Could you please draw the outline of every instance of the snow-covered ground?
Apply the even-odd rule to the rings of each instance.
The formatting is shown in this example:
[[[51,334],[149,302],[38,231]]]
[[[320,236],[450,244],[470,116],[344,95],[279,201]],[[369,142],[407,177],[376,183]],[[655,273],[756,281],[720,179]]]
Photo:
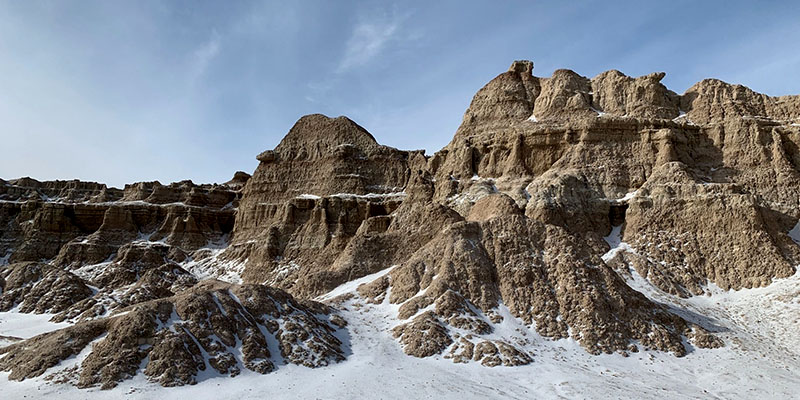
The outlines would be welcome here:
[[[0,312],[0,346],[5,346],[21,339],[25,339],[33,337],[40,334],[64,327],[69,326],[69,323],[53,323],[49,321],[53,314],[27,314],[15,312]]]
[[[343,314],[349,321],[348,333],[341,337],[349,352],[347,361],[332,366],[315,369],[283,364],[273,373],[261,375],[245,370],[236,378],[206,375],[197,385],[174,388],[163,388],[147,381],[141,374],[110,391],[95,389],[83,390],[67,385],[49,383],[40,378],[21,382],[7,382],[7,373],[0,373],[0,397],[11,399],[24,398],[94,399],[105,398],[150,399],[244,399],[267,398],[295,399],[494,398],[562,398],[566,399],[599,398],[680,399],[735,398],[750,399],[795,398],[800,388],[800,274],[776,281],[770,287],[726,292],[710,285],[708,295],[681,300],[660,291],[635,274],[629,284],[653,299],[669,306],[677,313],[718,333],[727,343],[722,349],[693,349],[687,356],[679,358],[667,353],[642,351],[625,357],[619,354],[591,356],[571,340],[552,341],[540,337],[529,327],[507,316],[494,333],[499,338],[511,336],[528,338],[526,350],[533,354],[534,362],[527,366],[487,368],[474,363],[457,365],[441,357],[421,359],[406,356],[391,335],[390,328],[396,325],[396,304],[369,305],[355,298],[345,303]],[[0,335],[25,337],[60,326],[43,322],[47,317],[1,313]],[[350,283],[335,290],[335,295],[354,291],[358,284]],[[83,354],[69,361],[72,366],[82,360]]]

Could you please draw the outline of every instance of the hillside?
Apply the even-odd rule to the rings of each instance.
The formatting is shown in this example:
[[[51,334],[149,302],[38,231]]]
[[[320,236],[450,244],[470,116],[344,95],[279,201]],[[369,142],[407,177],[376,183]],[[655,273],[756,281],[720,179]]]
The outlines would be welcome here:
[[[396,397],[418,388],[447,397],[596,397],[788,397],[800,389],[797,330],[800,326],[800,96],[771,97],[714,79],[703,80],[679,96],[660,83],[664,72],[633,78],[613,69],[590,79],[568,70],[556,70],[551,77],[535,77],[531,61],[517,61],[477,92],[449,144],[433,155],[383,146],[352,119],[315,114],[301,117],[275,149],[261,152],[253,175],[239,171],[225,184],[139,182],[117,189],[95,182],[0,179],[0,347],[0,388],[21,395],[34,392],[69,397],[116,395],[213,398],[271,393],[283,397]]]

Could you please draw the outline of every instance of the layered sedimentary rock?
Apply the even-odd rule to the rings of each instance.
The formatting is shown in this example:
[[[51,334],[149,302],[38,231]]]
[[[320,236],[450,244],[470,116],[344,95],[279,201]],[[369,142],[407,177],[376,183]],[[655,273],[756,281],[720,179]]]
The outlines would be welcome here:
[[[765,285],[773,278],[791,275],[799,253],[786,234],[800,217],[796,143],[800,136],[800,96],[772,98],[739,86],[713,80],[702,81],[680,96],[660,85],[663,72],[633,79],[613,70],[589,79],[561,69],[550,78],[532,77],[528,62],[520,62],[490,82],[477,94],[452,142],[429,161],[437,182],[437,199],[466,215],[477,198],[499,191],[513,198],[529,218],[555,224],[581,236],[598,252],[608,247],[600,238],[610,233],[612,224],[624,224],[624,241],[636,248],[651,246],[648,263],[653,274],[666,275],[659,269],[669,268],[668,278],[657,278],[660,287],[676,294],[700,293],[699,287],[711,281],[727,289]],[[508,108],[509,103],[516,104],[517,112],[503,116],[492,110]]]
[[[3,228],[0,238],[0,255],[10,262],[53,260],[56,265],[72,268],[87,264],[95,264],[112,257],[120,246],[138,239],[159,241],[191,251],[222,240],[233,230],[235,207],[240,196],[238,188],[218,185],[195,185],[188,181],[163,186],[157,182],[144,182],[126,186],[124,190],[110,189],[100,184],[71,181],[39,182],[28,178],[5,182],[0,188],[0,224]]]
[[[796,142],[800,138],[798,97],[772,98],[717,81],[703,81],[681,97],[660,84],[663,72],[633,79],[613,70],[591,79],[560,69],[549,78],[533,77],[531,62],[518,62],[478,92],[452,142],[429,159],[427,172],[433,176],[432,201],[459,213],[468,222],[455,222],[381,279],[360,289],[367,299],[400,304],[399,318],[410,322],[398,326],[394,332],[410,355],[447,354],[455,359],[483,360],[475,352],[502,306],[549,338],[570,334],[591,352],[625,351],[629,339],[637,339],[643,346],[684,354],[681,336],[693,338],[699,346],[719,346],[719,341],[634,292],[617,276],[628,277],[637,272],[665,291],[680,296],[701,295],[708,284],[735,289],[769,284],[772,279],[794,274],[799,249],[787,234],[798,220]],[[608,250],[612,228],[622,232],[623,247]],[[488,362],[514,365],[524,358],[505,357]],[[395,222],[408,205],[408,200],[396,212]]]
[[[458,362],[513,366],[536,361],[525,345],[529,338],[497,334],[503,324],[522,324],[548,339],[574,339],[592,354],[653,349],[684,355],[694,347],[717,347],[723,344],[699,318],[689,322],[630,287],[629,281],[643,278],[670,295],[686,297],[704,294],[710,286],[737,289],[768,285],[773,279],[793,275],[800,260],[800,128],[800,96],[771,97],[716,80],[703,80],[679,96],[662,85],[663,72],[633,78],[613,69],[590,79],[568,70],[557,70],[549,78],[535,77],[531,61],[518,61],[477,92],[451,142],[433,155],[381,146],[368,131],[345,117],[305,116],[298,121],[275,149],[262,152],[254,175],[238,172],[226,185],[136,183],[120,190],[85,182],[38,182],[28,178],[0,182],[0,258],[2,262],[0,308],[55,313],[55,320],[77,322],[73,327],[13,345],[0,362],[17,379],[41,375],[51,366],[103,338],[68,380],[83,386],[109,386],[136,373],[140,361],[149,360],[143,373],[165,385],[191,384],[205,367],[233,376],[244,368],[266,373],[277,365],[269,344],[276,340],[285,361],[317,366],[345,357],[329,321],[345,324],[326,307],[293,299],[315,299],[346,283],[373,274],[381,275],[340,296],[325,296],[331,307],[387,306],[391,311],[390,331],[407,354],[419,357],[439,356]],[[242,286],[204,280],[210,278],[247,283]],[[49,349],[39,355],[31,351],[34,345]]]
[[[253,176],[244,187],[231,247],[222,255],[223,259],[247,260],[244,277],[248,281],[276,285],[302,295],[320,294],[354,278],[381,270],[385,265],[365,266],[360,264],[361,260],[346,260],[350,242],[364,241],[388,228],[392,219],[391,215],[406,196],[404,190],[414,165],[425,166],[425,159],[422,151],[412,152],[402,151],[378,144],[370,133],[346,117],[331,118],[321,115],[310,115],[301,118],[274,150],[266,151],[257,156],[260,163]]]
[[[508,195],[497,193],[482,197],[471,207],[469,217],[445,225],[437,234],[382,278],[358,289],[369,302],[385,302],[400,305],[397,316],[403,322],[393,330],[408,354],[422,357],[446,352],[457,361],[476,346],[495,349],[487,359],[481,354],[470,357],[487,365],[514,365],[528,363],[531,358],[513,344],[488,339],[493,332],[493,325],[502,321],[504,309],[527,325],[532,325],[543,337],[560,338],[573,337],[592,353],[630,350],[632,338],[646,348],[671,351],[678,355],[686,354],[681,338],[697,332],[706,333],[703,328],[688,323],[630,288],[582,238],[557,225],[545,223],[526,217],[522,209]]]
[[[237,174],[230,185],[196,185],[187,180],[164,186],[156,182],[145,182],[127,185],[123,191],[100,184],[74,181],[40,182],[27,178],[4,182],[0,190],[0,251],[4,263],[12,263],[0,273],[5,279],[0,304],[0,309],[5,311],[17,307],[21,312],[58,313],[54,320],[86,320],[108,315],[116,309],[141,301],[170,296],[176,293],[167,288],[187,288],[198,280],[180,266],[213,264],[215,254],[226,245],[232,230],[241,187],[249,175]],[[156,285],[152,280],[159,271],[172,268],[183,273],[163,274],[169,282]]]

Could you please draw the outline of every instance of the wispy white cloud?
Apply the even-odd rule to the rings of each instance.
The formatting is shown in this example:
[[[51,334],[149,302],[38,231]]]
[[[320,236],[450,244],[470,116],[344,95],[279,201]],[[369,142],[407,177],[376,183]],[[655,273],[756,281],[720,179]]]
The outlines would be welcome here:
[[[344,72],[367,64],[381,53],[391,41],[395,39],[399,33],[404,17],[395,13],[387,17],[370,19],[360,18],[359,22],[354,27],[351,35],[346,44],[344,55],[338,67],[337,72]]]
[[[221,46],[221,38],[217,31],[213,30],[209,39],[193,52],[192,59],[190,77],[192,82],[193,82],[200,78],[205,72],[210,64],[219,54]]]

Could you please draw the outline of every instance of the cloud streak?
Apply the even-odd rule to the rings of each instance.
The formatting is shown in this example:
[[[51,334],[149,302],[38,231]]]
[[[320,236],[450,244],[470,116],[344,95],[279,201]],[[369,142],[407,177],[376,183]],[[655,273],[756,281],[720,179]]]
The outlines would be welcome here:
[[[366,21],[362,18],[355,26],[346,44],[344,54],[336,72],[342,73],[365,65],[380,55],[384,50],[397,36],[400,30],[403,18],[395,14],[390,17],[382,20]]]
[[[195,50],[192,56],[191,73],[190,72],[191,81],[193,82],[203,76],[209,65],[219,54],[221,46],[221,38],[217,31],[213,29],[210,39],[201,46]]]

